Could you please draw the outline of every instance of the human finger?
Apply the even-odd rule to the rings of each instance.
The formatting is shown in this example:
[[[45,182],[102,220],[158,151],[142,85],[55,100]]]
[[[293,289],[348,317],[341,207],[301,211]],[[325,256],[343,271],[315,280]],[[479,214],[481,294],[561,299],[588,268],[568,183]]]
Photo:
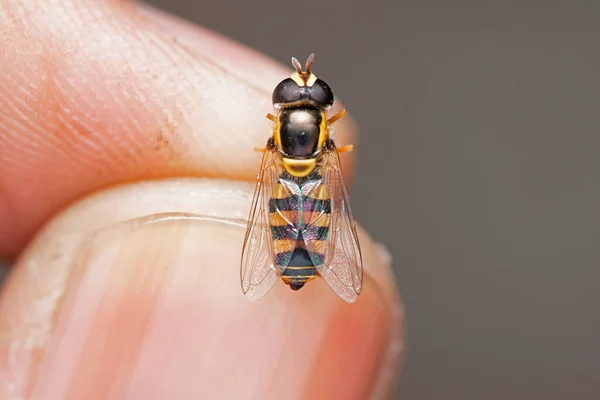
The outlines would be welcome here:
[[[0,36],[4,44],[0,57],[0,241],[0,256],[14,258],[37,229],[54,214],[75,200],[95,191],[122,183],[177,176],[225,177],[246,180],[255,178],[260,157],[251,150],[264,145],[273,127],[264,115],[271,110],[270,91],[290,71],[251,50],[200,28],[127,2],[69,0],[59,1],[9,1],[0,2]],[[337,122],[337,134],[343,144],[351,141],[354,130],[350,117]],[[351,171],[351,156],[343,159],[346,173]]]

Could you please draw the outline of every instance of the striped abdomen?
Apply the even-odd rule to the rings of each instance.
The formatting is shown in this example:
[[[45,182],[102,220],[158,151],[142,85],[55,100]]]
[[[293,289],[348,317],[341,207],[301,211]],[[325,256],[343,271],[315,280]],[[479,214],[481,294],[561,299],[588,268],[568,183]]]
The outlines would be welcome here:
[[[274,249],[275,265],[280,268],[282,280],[294,290],[300,289],[307,282],[315,278],[318,274],[316,267],[322,264],[324,259],[324,253],[316,249],[323,249],[327,239],[330,208],[330,203],[325,186],[321,184],[321,180],[297,180],[293,181],[281,179],[274,191],[269,203],[270,220]],[[306,243],[310,244],[308,249]]]

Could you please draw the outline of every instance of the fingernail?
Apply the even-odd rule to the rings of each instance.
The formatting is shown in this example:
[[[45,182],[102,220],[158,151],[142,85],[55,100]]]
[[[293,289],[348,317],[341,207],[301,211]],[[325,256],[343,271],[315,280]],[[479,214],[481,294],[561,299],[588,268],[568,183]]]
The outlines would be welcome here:
[[[227,220],[182,217],[156,220],[152,222],[129,221],[107,228],[92,236],[76,254],[66,290],[56,311],[49,340],[37,362],[37,371],[31,382],[29,399],[174,398],[257,398],[264,399],[327,398],[362,399],[371,392],[384,356],[389,332],[388,311],[375,285],[368,285],[357,302],[350,305],[339,300],[322,281],[312,282],[299,292],[292,292],[280,283],[259,302],[249,302],[242,294],[239,282],[239,260],[244,227]]]

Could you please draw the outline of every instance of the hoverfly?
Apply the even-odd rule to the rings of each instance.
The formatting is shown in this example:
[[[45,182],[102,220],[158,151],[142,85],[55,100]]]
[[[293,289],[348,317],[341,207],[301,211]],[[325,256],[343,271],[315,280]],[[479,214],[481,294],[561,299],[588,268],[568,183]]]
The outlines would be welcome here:
[[[332,124],[344,115],[344,110],[328,119],[326,113],[333,105],[334,97],[330,86],[311,72],[314,54],[310,54],[303,70],[296,57],[291,59],[295,70],[291,77],[280,82],[273,91],[272,100],[276,115],[266,114],[274,124],[273,132],[265,147],[257,150],[264,152],[248,223],[241,259],[241,281],[243,292],[253,301],[265,295],[280,277],[293,290],[298,290],[317,276],[322,277],[338,296],[350,303],[355,301],[362,288],[363,270],[359,241],[346,190],[342,177],[338,153],[351,150],[352,146],[337,147],[333,137]]]

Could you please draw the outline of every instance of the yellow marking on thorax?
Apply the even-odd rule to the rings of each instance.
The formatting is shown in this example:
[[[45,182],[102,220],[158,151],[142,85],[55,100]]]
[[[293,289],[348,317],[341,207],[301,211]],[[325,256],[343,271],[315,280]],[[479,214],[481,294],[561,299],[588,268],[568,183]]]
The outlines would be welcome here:
[[[304,177],[308,175],[313,171],[316,166],[316,158],[308,159],[297,159],[287,158],[283,157],[283,165],[287,172],[294,177]]]
[[[321,112],[321,120],[319,132],[319,139],[318,146],[319,150],[323,146],[329,135],[329,131],[326,114],[322,111]]]
[[[282,147],[281,137],[280,130],[281,125],[279,116],[278,116],[275,121],[275,125],[273,133],[273,137],[277,148],[281,149]]]

